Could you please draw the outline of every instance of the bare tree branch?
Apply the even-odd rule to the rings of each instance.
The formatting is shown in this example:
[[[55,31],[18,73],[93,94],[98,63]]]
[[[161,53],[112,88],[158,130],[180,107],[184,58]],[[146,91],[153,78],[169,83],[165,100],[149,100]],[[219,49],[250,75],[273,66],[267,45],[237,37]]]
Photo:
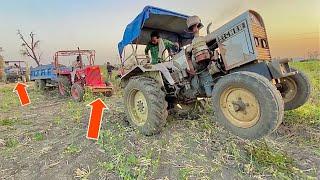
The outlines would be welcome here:
[[[26,46],[30,49],[32,49],[24,38],[25,37],[21,34],[20,30],[18,30],[18,34],[20,38],[23,42],[23,46]]]
[[[38,59],[42,59],[41,58],[43,54],[42,51],[40,54],[39,52]]]
[[[27,48],[25,51],[27,56],[32,57],[30,58],[34,58],[31,54]]]
[[[33,50],[34,48],[34,36],[32,31],[30,34],[31,42],[31,46]]]
[[[40,43],[40,40],[38,40],[34,43],[34,47],[37,48]]]
[[[30,32],[29,36],[31,41],[29,44],[22,34],[20,30],[17,30],[17,34],[22,41],[23,42],[21,46],[23,47],[23,50],[21,50],[21,54],[24,56],[27,56],[33,59],[37,64],[38,65],[40,65],[40,62],[41,54],[35,52],[38,47],[40,42],[39,40],[35,40],[35,34],[32,32]]]

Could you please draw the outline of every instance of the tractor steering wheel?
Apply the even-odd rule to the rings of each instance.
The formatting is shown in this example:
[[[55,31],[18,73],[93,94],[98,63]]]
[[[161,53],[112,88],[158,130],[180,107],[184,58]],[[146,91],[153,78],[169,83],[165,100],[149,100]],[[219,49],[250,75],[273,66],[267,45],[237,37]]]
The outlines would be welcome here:
[[[143,65],[147,64],[149,60],[147,58],[142,60],[139,62],[139,65]]]
[[[168,50],[168,55],[164,58],[162,60],[162,62],[165,62],[173,60],[172,59],[172,55]],[[164,57],[164,54],[166,51],[167,50],[163,51],[162,56],[163,57]]]

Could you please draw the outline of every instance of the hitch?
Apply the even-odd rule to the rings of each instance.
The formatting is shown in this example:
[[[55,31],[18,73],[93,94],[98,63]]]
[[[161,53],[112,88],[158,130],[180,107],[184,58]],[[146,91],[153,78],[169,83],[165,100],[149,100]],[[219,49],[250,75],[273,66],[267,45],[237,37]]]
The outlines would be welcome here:
[[[276,79],[277,79],[294,75],[298,73],[298,72],[291,69],[288,64],[289,60],[285,59],[287,60],[274,60],[268,63],[267,64],[271,73],[273,78]]]

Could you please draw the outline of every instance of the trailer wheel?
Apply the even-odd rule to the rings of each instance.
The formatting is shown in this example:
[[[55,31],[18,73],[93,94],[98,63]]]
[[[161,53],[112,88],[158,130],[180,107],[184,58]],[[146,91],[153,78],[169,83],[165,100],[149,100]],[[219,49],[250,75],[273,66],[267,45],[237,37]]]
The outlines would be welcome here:
[[[165,99],[165,94],[162,90],[158,83],[154,80],[150,78],[142,77],[134,77],[129,80],[129,82],[125,88],[124,98],[126,109],[128,119],[131,125],[138,129],[142,134],[147,135],[151,135],[159,133],[165,124],[168,115],[167,108],[167,103]]]
[[[7,77],[6,80],[6,84],[10,83],[14,83],[15,82],[14,78],[11,78]]]
[[[58,79],[58,86],[59,92],[61,96],[65,97],[70,95],[71,83],[68,77],[66,76],[59,76]]]
[[[311,92],[311,87],[310,82],[308,78],[303,72],[299,71],[298,72],[298,73],[292,76],[282,78],[278,88],[283,98],[285,105],[285,110],[291,110],[299,108],[301,106],[306,103],[310,96]],[[290,68],[294,71],[298,71],[296,69]]]
[[[77,101],[79,102],[83,100],[84,93],[84,89],[80,84],[76,83],[74,83],[71,87],[71,93],[73,100]]]
[[[227,75],[221,78],[213,88],[213,108],[217,121],[224,126],[224,127],[240,137],[248,139],[257,139],[267,135],[274,131],[282,122],[284,111],[284,104],[280,94],[276,87],[272,84],[264,77],[256,73],[241,71],[243,72],[238,72]]]
[[[46,85],[46,81],[44,80],[35,80],[35,88],[38,90],[43,91],[45,89]]]
[[[34,88],[35,90],[39,90],[39,80],[35,80],[34,84]]]
[[[9,83],[15,83],[16,81],[15,77],[9,76],[11,77],[7,77],[6,82]]]

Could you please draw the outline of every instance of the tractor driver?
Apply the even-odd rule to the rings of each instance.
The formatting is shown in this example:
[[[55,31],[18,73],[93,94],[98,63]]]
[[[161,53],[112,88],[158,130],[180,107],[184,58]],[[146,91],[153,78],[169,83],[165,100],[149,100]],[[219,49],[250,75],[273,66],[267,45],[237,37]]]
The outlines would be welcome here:
[[[204,27],[202,23],[201,22],[200,18],[197,16],[190,16],[187,20],[187,28],[188,26],[187,32],[191,33],[195,36],[193,37],[199,37],[200,35],[200,29]]]
[[[146,55],[148,59],[148,63],[150,63],[149,57],[148,55],[149,49],[151,53],[151,64],[157,64],[163,60],[163,52],[166,50],[168,50],[170,54],[171,51],[176,51],[175,49],[179,48],[178,47],[178,45],[166,39],[161,38],[158,31],[153,31],[151,34],[151,39],[149,43],[147,45],[145,49],[145,55]]]
[[[76,72],[76,70],[81,69],[82,65],[81,60],[81,58],[79,54],[76,59],[77,60],[73,62],[71,76],[71,80],[73,84],[74,82]]]

